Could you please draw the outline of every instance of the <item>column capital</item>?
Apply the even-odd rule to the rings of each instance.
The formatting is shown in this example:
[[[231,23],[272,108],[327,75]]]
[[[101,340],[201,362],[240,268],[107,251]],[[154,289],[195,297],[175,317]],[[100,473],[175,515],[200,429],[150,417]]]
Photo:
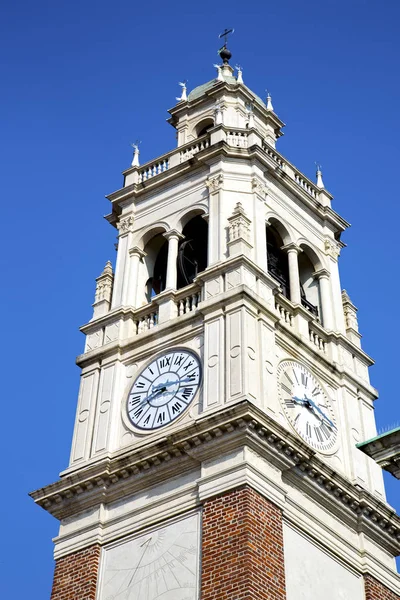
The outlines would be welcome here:
[[[129,256],[138,256],[141,261],[146,255],[147,257],[147,253],[145,252],[137,246],[135,246],[129,249]]]
[[[313,274],[313,278],[318,280],[323,278],[328,279],[330,278],[330,274],[328,270],[324,268],[323,268],[316,271]]]
[[[163,235],[168,241],[171,239],[181,240],[185,238],[185,236],[177,230],[175,229],[171,229],[163,234]]]
[[[297,245],[293,242],[289,242],[291,243],[285,245],[280,248],[288,253],[292,252],[296,252],[296,255],[304,251]]]

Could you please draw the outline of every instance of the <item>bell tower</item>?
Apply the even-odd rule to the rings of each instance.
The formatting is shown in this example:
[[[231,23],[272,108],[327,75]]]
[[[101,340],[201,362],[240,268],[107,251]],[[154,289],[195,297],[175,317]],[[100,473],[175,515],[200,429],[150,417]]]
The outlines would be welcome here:
[[[278,148],[284,124],[276,114],[269,93],[265,102],[245,85],[241,68],[236,73],[230,64],[231,54],[224,42],[215,78],[187,93],[186,82],[168,120],[177,133],[177,148],[141,166],[136,145],[131,167],[123,172],[123,187],[108,196],[112,209],[106,218],[119,234],[115,268],[109,261],[97,279],[92,319],[81,328],[86,338],[84,352],[76,359],[82,371],[70,462],[56,482],[32,493],[33,500],[61,521],[55,544],[56,567],[51,600],[237,600],[241,599],[290,600],[394,600],[400,597],[400,581],[393,562],[400,549],[400,519],[386,502],[380,468],[356,446],[376,434],[373,404],[377,396],[367,373],[373,361],[361,348],[355,307],[340,284],[338,263],[347,222],[332,209],[332,195],[325,189],[320,167],[314,184],[283,156]]]

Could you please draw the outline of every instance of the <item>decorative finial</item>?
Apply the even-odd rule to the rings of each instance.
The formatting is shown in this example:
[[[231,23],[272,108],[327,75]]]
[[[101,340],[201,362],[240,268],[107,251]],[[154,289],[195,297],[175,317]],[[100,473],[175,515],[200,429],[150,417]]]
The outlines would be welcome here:
[[[102,275],[107,274],[111,274],[111,276],[113,272],[112,265],[112,264],[110,260],[109,259],[106,263],[102,273]]]
[[[139,144],[142,143],[138,140],[131,144],[131,146],[134,151],[131,166],[134,167],[140,166],[139,159]]]
[[[220,65],[215,64],[213,65],[217,70],[218,74],[217,77],[217,81],[224,81],[224,80],[221,67]]]
[[[236,68],[238,72],[237,77],[237,83],[239,83],[243,84],[242,68],[240,65],[236,65],[235,68]]]
[[[218,125],[223,124],[223,115],[220,103],[218,101],[215,105],[214,113],[215,119],[215,125]]]
[[[233,34],[234,33],[234,29],[226,29],[218,36],[220,38],[224,38],[224,45],[218,51],[218,53],[223,61],[223,64],[229,64],[229,61],[232,55],[230,51],[228,50],[227,45],[227,39],[229,34]]]
[[[272,103],[272,98],[268,90],[269,89],[265,90],[267,92],[266,105],[267,110],[273,111],[274,109]]]
[[[248,128],[250,129],[254,127],[254,107],[252,103],[248,103],[247,105],[246,103],[246,108],[248,120]]]
[[[182,88],[182,91],[181,96],[179,99],[177,96],[176,100],[179,102],[180,101],[187,101],[187,88],[186,83],[187,85],[187,80],[182,81],[184,82],[179,82],[179,86],[183,87]]]
[[[322,175],[322,165],[318,164],[320,163],[315,162],[316,168],[316,180],[317,178],[316,184],[318,188],[323,189],[324,189],[324,185]]]

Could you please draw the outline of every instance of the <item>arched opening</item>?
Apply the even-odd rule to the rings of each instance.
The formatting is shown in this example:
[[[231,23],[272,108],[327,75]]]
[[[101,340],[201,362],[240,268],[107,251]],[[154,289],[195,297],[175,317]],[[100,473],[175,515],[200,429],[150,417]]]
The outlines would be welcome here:
[[[151,302],[152,298],[161,292],[165,289],[168,252],[168,243],[162,233],[160,233],[151,238],[150,241],[145,245],[144,251],[146,254],[144,261],[144,265],[146,274],[145,285],[145,298],[147,302]]]
[[[207,118],[200,122],[196,127],[196,136],[199,137],[206,134],[214,125],[214,122],[212,118]]]
[[[198,274],[206,269],[207,265],[208,239],[208,225],[202,216],[197,215],[190,220],[184,227],[182,231],[184,238],[179,245],[178,256],[178,262],[177,289],[190,285]]]
[[[315,265],[311,260],[309,250],[306,248],[302,247],[303,252],[301,252],[298,256],[301,302],[304,307],[313,314],[316,318],[320,318],[321,313],[320,306],[320,298],[319,281],[313,276],[316,270]]]
[[[282,288],[282,292],[284,296],[290,299],[290,290],[289,281],[288,262],[287,255],[285,251],[281,249],[284,244],[281,236],[276,227],[272,226],[267,226],[266,232],[267,244],[267,255],[268,273],[278,281]]]

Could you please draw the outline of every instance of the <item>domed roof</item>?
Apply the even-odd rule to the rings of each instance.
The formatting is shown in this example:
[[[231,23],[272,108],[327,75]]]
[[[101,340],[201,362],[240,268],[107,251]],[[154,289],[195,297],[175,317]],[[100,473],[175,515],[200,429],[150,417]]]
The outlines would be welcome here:
[[[216,78],[195,88],[189,93],[188,97],[188,101],[192,101],[199,98],[219,83],[219,80]],[[254,100],[259,104],[265,108],[265,104],[262,99],[251,91],[247,86],[242,83],[241,85],[250,93],[254,96]],[[236,77],[232,76],[228,76],[224,75],[224,81],[229,84],[238,84]]]

